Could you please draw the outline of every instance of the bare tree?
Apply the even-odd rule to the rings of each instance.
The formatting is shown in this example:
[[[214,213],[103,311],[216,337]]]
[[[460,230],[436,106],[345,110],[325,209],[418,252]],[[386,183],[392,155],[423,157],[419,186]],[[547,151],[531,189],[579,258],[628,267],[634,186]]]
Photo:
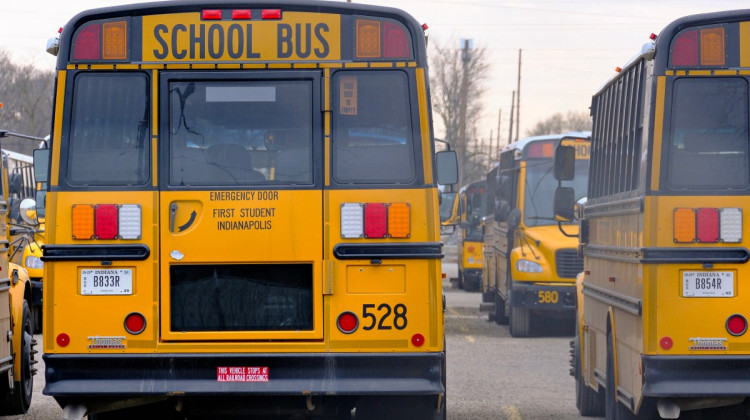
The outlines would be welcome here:
[[[50,134],[54,77],[54,73],[41,70],[30,64],[18,65],[12,62],[9,54],[5,50],[0,50],[0,102],[4,105],[0,111],[0,128],[14,132],[41,137]],[[30,141],[11,138],[5,138],[2,142],[2,148],[28,154],[38,145]]]
[[[592,120],[589,114],[585,112],[581,112],[569,111],[565,117],[562,113],[557,113],[544,120],[538,122],[532,129],[527,132],[527,136],[536,136],[541,135],[561,133],[569,131],[590,131],[592,127]]]
[[[489,72],[485,47],[465,50],[458,48],[458,42],[452,42],[453,47],[442,44],[432,44],[431,61],[431,94],[433,110],[440,116],[445,129],[445,137],[456,150],[459,164],[459,184],[465,184],[484,177],[487,167],[488,158],[478,143],[476,125],[481,115],[483,103],[482,98],[486,90],[485,83]],[[461,135],[461,127],[463,117],[465,137]]]

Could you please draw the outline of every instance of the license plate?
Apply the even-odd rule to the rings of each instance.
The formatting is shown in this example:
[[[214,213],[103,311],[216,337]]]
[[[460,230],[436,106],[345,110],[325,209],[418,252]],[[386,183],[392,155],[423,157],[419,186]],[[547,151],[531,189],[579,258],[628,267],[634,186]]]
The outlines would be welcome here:
[[[132,285],[132,269],[81,269],[81,295],[131,295],[133,290]]]
[[[682,271],[683,285],[683,297],[733,297],[735,293],[734,271]]]

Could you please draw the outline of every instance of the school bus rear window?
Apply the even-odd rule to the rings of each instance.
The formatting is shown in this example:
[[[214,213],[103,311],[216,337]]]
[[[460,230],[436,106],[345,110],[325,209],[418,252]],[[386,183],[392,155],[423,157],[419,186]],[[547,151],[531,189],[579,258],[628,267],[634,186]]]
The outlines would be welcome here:
[[[406,183],[412,181],[415,175],[411,117],[408,104],[409,92],[406,73],[399,71],[374,72],[370,71],[338,71],[333,78],[334,91],[333,136],[333,177],[336,183]]]
[[[312,184],[312,135],[313,131],[312,82],[308,80],[243,80],[229,81],[176,81],[169,84],[170,132],[170,184],[178,186],[215,185]]]
[[[150,168],[149,102],[148,79],[144,73],[123,73],[115,74],[93,73],[80,73],[75,77],[72,104],[69,152],[67,162],[67,181],[73,185],[143,185],[149,180]]]

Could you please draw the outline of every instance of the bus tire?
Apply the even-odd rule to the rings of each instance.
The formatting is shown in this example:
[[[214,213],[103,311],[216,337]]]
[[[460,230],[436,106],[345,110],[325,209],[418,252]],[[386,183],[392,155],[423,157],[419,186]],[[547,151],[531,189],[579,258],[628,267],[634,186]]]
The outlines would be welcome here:
[[[511,301],[509,325],[510,334],[514,337],[528,337],[530,332],[531,318],[530,310],[524,308],[520,308],[513,305],[512,301]]]
[[[614,349],[614,342],[611,330],[607,335],[607,348],[606,371],[605,408],[605,418],[608,420],[627,420],[634,419],[635,415],[618,400],[617,395],[615,380]]]
[[[604,415],[604,401],[601,391],[595,391],[586,385],[582,376],[581,365],[581,355],[579,330],[577,320],[576,322],[576,328],[573,345],[574,369],[574,374],[576,389],[576,406],[582,416],[592,416],[599,417]]]
[[[494,318],[496,323],[500,325],[508,325],[509,319],[505,313],[505,301],[499,294],[495,294],[495,314]]]
[[[23,414],[27,412],[30,407],[33,393],[34,355],[32,346],[35,344],[33,337],[33,324],[30,309],[27,301],[24,299],[22,311],[22,332],[21,337],[15,338],[21,340],[20,352],[21,364],[20,375],[14,383],[14,390],[9,389],[7,380],[0,380],[0,393],[2,393],[2,404],[0,409],[0,413],[5,415],[14,414]]]

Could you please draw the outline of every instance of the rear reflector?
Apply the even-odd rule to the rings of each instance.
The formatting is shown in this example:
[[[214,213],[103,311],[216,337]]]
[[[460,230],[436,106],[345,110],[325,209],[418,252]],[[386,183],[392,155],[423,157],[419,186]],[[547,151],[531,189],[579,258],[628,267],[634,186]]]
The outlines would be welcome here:
[[[131,334],[136,335],[142,333],[145,329],[146,325],[146,321],[145,317],[141,313],[134,312],[127,315],[124,322],[124,326],[127,332]]]
[[[337,319],[337,325],[340,331],[346,334],[349,334],[355,331],[358,327],[358,318],[353,312],[347,311],[340,314]]]
[[[744,334],[747,330],[748,325],[746,320],[744,316],[737,314],[732,314],[727,320],[726,324],[726,328],[729,333],[734,336],[739,336]]]

